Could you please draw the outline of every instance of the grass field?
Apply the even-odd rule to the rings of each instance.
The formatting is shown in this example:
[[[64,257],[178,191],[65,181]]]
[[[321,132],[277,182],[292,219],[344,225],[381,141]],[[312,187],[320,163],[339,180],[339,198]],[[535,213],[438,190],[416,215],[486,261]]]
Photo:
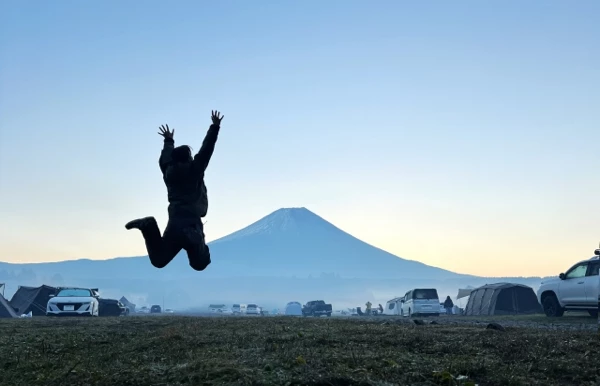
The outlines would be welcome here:
[[[233,384],[262,385],[469,385],[587,385],[600,384],[600,348],[598,332],[589,329],[545,329],[529,327],[507,327],[505,331],[488,330],[484,324],[446,324],[441,317],[439,325],[416,325],[409,321],[397,322],[391,319],[250,317],[208,318],[167,316],[155,317],[134,317],[85,319],[35,319],[0,320],[0,385],[200,385]],[[579,318],[573,325],[596,322],[590,318]],[[507,323],[509,318],[499,318],[499,323]]]

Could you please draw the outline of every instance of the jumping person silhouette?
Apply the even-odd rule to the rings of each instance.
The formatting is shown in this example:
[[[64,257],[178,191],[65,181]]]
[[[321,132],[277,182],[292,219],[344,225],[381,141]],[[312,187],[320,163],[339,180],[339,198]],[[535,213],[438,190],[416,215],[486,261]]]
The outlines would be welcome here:
[[[169,220],[162,237],[157,223],[154,217],[147,217],[134,220],[125,225],[125,229],[139,229],[144,237],[150,261],[156,268],[164,268],[183,248],[187,253],[190,266],[197,271],[203,271],[211,262],[209,248],[206,244],[201,218],[206,216],[208,208],[207,190],[204,181],[204,174],[213,153],[218,136],[221,121],[224,117],[217,111],[213,111],[211,116],[212,122],[198,153],[192,158],[191,148],[186,145],[175,147],[173,136],[175,130],[171,131],[167,125],[161,126],[158,134],[164,137],[164,145],[159,160],[159,164],[168,193],[169,206],[168,210]]]

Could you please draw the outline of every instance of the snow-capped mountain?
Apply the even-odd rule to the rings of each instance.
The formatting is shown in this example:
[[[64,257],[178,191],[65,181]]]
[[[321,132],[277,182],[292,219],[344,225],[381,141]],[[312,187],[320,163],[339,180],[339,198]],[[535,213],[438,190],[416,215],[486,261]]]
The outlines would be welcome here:
[[[438,279],[445,278],[455,278],[457,274],[410,260],[403,259],[368,244],[343,231],[306,208],[282,208],[268,215],[243,229],[210,243],[211,253],[214,257],[215,266],[214,272],[224,270],[252,275],[285,276],[298,276],[319,275],[323,273],[333,273],[343,277],[370,278],[406,278],[420,276]]]

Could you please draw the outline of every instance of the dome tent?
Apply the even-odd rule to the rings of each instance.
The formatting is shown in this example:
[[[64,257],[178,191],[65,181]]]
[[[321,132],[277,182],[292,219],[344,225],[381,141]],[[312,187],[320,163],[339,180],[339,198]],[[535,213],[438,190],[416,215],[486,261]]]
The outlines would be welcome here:
[[[524,285],[511,283],[497,283],[482,286],[473,290],[470,295],[464,314],[468,316],[493,315],[502,315],[531,314],[542,313],[542,309],[532,288]]]
[[[290,302],[286,305],[285,314],[285,315],[300,316],[302,315],[302,306],[299,302],[293,301],[294,302]]]

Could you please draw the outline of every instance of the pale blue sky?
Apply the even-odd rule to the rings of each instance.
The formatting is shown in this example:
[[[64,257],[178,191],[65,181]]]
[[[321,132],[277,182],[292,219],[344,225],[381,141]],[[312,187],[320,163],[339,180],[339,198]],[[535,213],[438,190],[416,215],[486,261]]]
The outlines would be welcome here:
[[[176,129],[176,142],[198,149],[209,124],[211,108],[225,113],[222,131],[207,176],[210,206],[206,231],[209,240],[225,235],[281,207],[305,206],[355,236],[398,255],[466,273],[540,275],[557,273],[576,261],[589,256],[600,240],[599,207],[600,1],[409,2],[403,1],[237,1],[214,2],[190,1],[4,1],[0,7],[0,260],[16,262],[108,257],[146,254],[141,234],[124,230],[126,220],[154,214],[163,228],[166,223],[166,193],[157,162],[162,143],[156,128],[165,122]]]

